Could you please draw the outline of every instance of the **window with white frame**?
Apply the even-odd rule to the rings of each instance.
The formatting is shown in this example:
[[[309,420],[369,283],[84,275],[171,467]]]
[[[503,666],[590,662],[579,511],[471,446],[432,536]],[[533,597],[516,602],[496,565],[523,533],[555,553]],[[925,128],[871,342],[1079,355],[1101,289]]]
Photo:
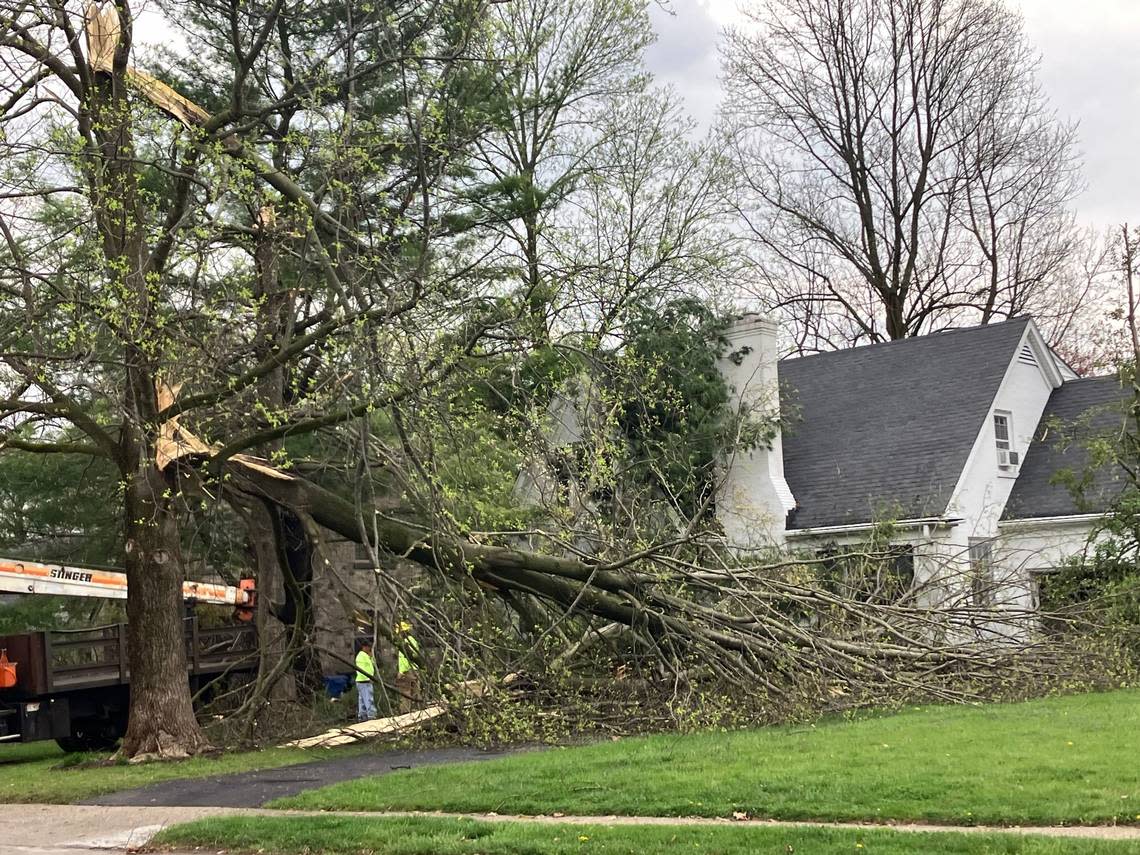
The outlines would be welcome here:
[[[1019,462],[1019,455],[1013,448],[1012,438],[1013,434],[1011,413],[1003,411],[996,411],[993,416],[994,434],[999,466],[1006,468],[1015,467]]]

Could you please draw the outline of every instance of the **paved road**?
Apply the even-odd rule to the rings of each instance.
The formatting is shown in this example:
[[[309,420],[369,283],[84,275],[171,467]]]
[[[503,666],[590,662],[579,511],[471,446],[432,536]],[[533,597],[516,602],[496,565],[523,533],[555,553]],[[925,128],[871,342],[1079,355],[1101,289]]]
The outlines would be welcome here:
[[[387,752],[320,761],[285,767],[203,778],[167,781],[136,789],[107,794],[86,800],[79,804],[117,806],[166,806],[248,808],[260,807],[270,801],[334,783],[420,766],[456,762],[485,760],[504,755],[505,751],[487,751],[471,748],[456,747]]]
[[[248,812],[272,800],[333,783],[424,765],[491,759],[507,752],[464,748],[441,748],[379,753],[305,763],[294,766],[188,780],[174,780],[96,797],[75,805],[13,805],[4,807],[4,829],[0,850],[5,855],[79,855],[84,852],[114,855],[145,844],[164,826],[202,818]]]

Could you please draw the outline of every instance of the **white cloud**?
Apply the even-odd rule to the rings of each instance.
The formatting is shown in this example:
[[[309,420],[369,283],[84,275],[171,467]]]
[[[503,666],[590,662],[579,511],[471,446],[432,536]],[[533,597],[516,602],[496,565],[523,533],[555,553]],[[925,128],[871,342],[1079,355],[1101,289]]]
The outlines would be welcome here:
[[[1078,204],[1083,217],[1098,225],[1140,220],[1140,161],[1135,152],[1135,141],[1140,132],[1140,55],[1136,47],[1140,39],[1140,4],[1133,0],[1025,0],[1020,5],[1026,21],[1027,34],[1042,54],[1041,81],[1060,113],[1080,123],[1080,142],[1089,188]]]
[[[658,40],[648,51],[647,62],[659,82],[673,86],[683,97],[689,113],[705,127],[712,123],[721,94],[719,79],[719,60],[717,49],[723,24],[712,16],[708,7],[695,0],[679,0],[669,9],[654,5],[651,9],[651,18]]]

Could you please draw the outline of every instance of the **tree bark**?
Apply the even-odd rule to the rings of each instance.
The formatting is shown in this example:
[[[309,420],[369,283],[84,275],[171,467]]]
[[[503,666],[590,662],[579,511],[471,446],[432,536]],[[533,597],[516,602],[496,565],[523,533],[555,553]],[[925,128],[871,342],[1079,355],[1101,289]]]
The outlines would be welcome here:
[[[121,751],[127,757],[184,757],[208,746],[193,712],[183,630],[182,565],[175,503],[178,491],[176,470],[161,471],[156,453],[162,357],[167,344],[162,329],[149,322],[157,315],[145,230],[147,219],[133,137],[133,124],[127,82],[133,18],[128,2],[120,2],[109,14],[116,22],[105,22],[104,34],[118,33],[104,40],[104,49],[113,51],[109,69],[102,64],[95,70],[88,103],[94,148],[88,150],[90,195],[103,250],[108,293],[121,295],[123,312],[108,317],[121,344],[122,420],[115,457],[124,489],[124,533],[131,696],[128,728]]]
[[[276,666],[287,654],[290,630],[282,621],[278,607],[285,595],[281,566],[280,548],[274,524],[276,510],[259,501],[242,501],[240,506],[247,521],[247,545],[255,570],[255,581],[258,594],[256,613],[259,653],[258,682],[273,681],[265,690],[269,698],[276,701],[292,701],[296,699],[296,687],[288,675],[274,676],[278,674]]]
[[[140,462],[139,468],[128,477],[124,504],[126,541],[125,560],[129,594],[127,603],[129,656],[131,675],[129,722],[121,753],[135,760],[184,757],[209,747],[195,716],[189,690],[182,596],[183,570],[176,517],[166,496],[171,485],[153,462]]]

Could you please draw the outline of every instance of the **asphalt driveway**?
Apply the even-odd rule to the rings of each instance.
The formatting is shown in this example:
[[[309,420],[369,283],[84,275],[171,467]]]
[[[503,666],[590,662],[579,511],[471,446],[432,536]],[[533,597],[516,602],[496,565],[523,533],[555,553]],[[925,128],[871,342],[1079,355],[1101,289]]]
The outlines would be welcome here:
[[[285,767],[193,779],[173,780],[99,796],[78,802],[85,805],[253,808],[260,807],[273,800],[339,782],[384,774],[396,770],[428,765],[491,759],[519,749],[491,751],[460,747],[401,750],[312,762]]]

